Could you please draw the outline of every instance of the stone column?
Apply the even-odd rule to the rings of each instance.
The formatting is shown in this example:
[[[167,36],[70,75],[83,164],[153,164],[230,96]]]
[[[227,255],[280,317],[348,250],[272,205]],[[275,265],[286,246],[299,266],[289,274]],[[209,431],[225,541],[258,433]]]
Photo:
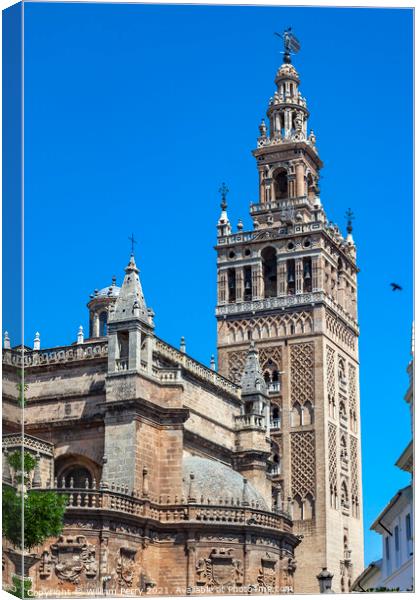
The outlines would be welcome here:
[[[302,258],[297,258],[295,261],[295,277],[296,282],[295,284],[296,286],[295,291],[296,289],[296,294],[301,294],[303,291],[303,263]]]
[[[195,533],[191,531],[186,543],[187,558],[187,593],[188,595],[192,592],[188,590],[188,588],[195,587],[196,582],[195,579],[196,569],[195,571],[196,563],[196,546]]]
[[[243,267],[238,267],[240,268],[236,268],[235,272],[236,288],[236,302],[240,302],[243,301]]]
[[[138,371],[142,368],[141,361],[141,332],[138,330],[133,330],[129,332],[129,345],[128,368],[130,370],[138,370]]]
[[[93,322],[93,336],[94,338],[99,337],[99,317],[98,313],[94,313]]]
[[[108,372],[116,372],[116,362],[118,346],[117,333],[115,332],[108,336]]]
[[[298,197],[305,196],[305,181],[304,168],[304,164],[303,162],[299,162],[296,167],[297,198]]]
[[[292,122],[291,115],[291,110],[289,109],[285,109],[284,115],[285,121],[285,138],[288,139],[290,138],[291,134],[292,125],[291,120]]]
[[[340,306],[345,310],[347,310],[346,295],[346,283],[345,278],[343,273],[337,272],[337,301]]]
[[[264,173],[261,169],[259,172],[259,201],[262,205],[265,201],[265,190]]]
[[[257,298],[260,299],[264,297],[264,288],[263,271],[261,262],[257,264]]]
[[[225,270],[221,270],[219,276],[219,303],[222,304],[226,303],[226,297],[227,277],[226,272]]]
[[[279,260],[277,264],[277,284],[278,288],[277,293],[278,297],[287,295],[287,260]]]
[[[320,261],[318,256],[313,256],[312,259],[312,291],[316,291],[320,290],[322,286],[320,284]]]

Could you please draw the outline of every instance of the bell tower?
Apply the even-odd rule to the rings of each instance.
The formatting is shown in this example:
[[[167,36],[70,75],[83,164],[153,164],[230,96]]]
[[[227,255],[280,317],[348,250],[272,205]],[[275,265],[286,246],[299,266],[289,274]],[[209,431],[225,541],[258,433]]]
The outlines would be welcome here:
[[[319,172],[323,165],[317,151],[315,134],[308,127],[309,113],[306,100],[299,91],[300,78],[291,60],[291,51],[300,49],[297,41],[290,30],[284,33],[284,60],[275,77],[275,91],[267,110],[268,124],[262,120],[254,154],[258,172],[258,198],[249,208],[254,228],[245,232],[241,220],[235,233],[232,229],[227,212],[226,187],[222,186],[222,211],[217,227],[218,298],[216,311],[218,338],[218,368],[221,375],[241,383],[251,341],[255,344],[269,399],[271,455],[267,463],[274,498],[279,491],[283,501],[291,500],[295,532],[304,537],[296,552],[295,593],[318,593],[317,573],[325,566],[334,574],[333,591],[349,591],[353,575],[363,570],[363,540],[359,396],[356,250],[352,235],[352,212],[348,213],[347,233],[344,238],[337,225],[327,219],[320,197]]]

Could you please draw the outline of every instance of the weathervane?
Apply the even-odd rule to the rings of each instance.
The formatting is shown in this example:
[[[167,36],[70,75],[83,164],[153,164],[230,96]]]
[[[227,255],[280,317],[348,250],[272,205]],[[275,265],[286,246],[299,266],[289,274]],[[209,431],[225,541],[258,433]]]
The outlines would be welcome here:
[[[131,256],[134,256],[134,245],[138,243],[137,242],[134,237],[134,235],[132,232],[131,237],[130,235],[128,239],[131,241]]]
[[[299,51],[301,46],[298,40],[292,32],[292,28],[290,27],[281,34],[277,32],[274,32],[275,35],[283,39],[284,49],[284,63],[291,63],[291,54],[295,54]]]
[[[220,207],[221,205],[222,210],[226,210],[227,207],[226,196],[229,191],[224,181],[219,189],[219,193],[221,194],[222,200]]]
[[[346,228],[348,233],[351,234],[353,230],[353,221],[355,218],[355,216],[352,210],[350,208],[346,211],[345,215],[347,218],[348,219],[347,224],[347,228]]]

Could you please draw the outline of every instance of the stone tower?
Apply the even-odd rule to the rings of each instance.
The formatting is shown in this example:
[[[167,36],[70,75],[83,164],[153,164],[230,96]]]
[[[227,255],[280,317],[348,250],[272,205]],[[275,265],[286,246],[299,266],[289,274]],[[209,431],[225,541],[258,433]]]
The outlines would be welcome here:
[[[220,374],[240,383],[250,342],[255,342],[270,401],[270,429],[271,455],[266,465],[271,475],[273,496],[292,501],[295,532],[304,538],[296,552],[297,564],[295,593],[318,592],[317,574],[325,565],[334,574],[333,591],[349,591],[352,577],[363,569],[363,539],[360,434],[356,250],[352,236],[351,212],[345,239],[336,225],[327,220],[319,195],[318,180],[322,162],[318,154],[315,135],[307,126],[309,114],[306,101],[299,90],[299,76],[286,50],[283,63],[275,76],[276,91],[269,102],[267,113],[269,125],[262,121],[254,155],[256,159],[259,179],[257,202],[249,207],[254,229],[244,232],[241,220],[233,233],[227,212],[226,187],[222,186],[222,212],[217,225],[218,302],[216,311],[218,328],[218,366]]]

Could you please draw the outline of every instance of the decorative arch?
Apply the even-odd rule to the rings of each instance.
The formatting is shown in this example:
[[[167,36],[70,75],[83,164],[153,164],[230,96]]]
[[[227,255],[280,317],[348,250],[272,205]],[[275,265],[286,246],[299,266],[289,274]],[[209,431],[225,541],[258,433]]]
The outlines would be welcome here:
[[[314,411],[312,403],[310,401],[306,401],[303,406],[302,413],[302,425],[309,425],[313,424],[314,420]]]
[[[296,401],[293,405],[291,412],[291,426],[293,427],[300,426],[302,422],[302,412],[301,405],[297,402]]]
[[[276,250],[273,246],[269,246],[264,248],[261,252],[263,274],[264,284],[264,297],[277,297],[277,254]]]
[[[108,327],[107,326],[108,316],[107,311],[102,311],[99,315],[99,336],[102,337],[106,337],[107,335],[107,331]]]
[[[70,480],[73,479],[73,488],[86,488],[86,478],[88,481],[88,486],[91,487],[94,479],[98,486],[101,479],[102,470],[101,466],[85,456],[76,454],[64,454],[56,458],[54,466],[55,474],[59,487],[62,487],[63,477],[65,482],[65,487],[70,487]]]
[[[278,200],[286,199],[288,196],[288,174],[286,168],[282,167],[275,170],[273,174],[274,186],[274,191],[275,199]]]

